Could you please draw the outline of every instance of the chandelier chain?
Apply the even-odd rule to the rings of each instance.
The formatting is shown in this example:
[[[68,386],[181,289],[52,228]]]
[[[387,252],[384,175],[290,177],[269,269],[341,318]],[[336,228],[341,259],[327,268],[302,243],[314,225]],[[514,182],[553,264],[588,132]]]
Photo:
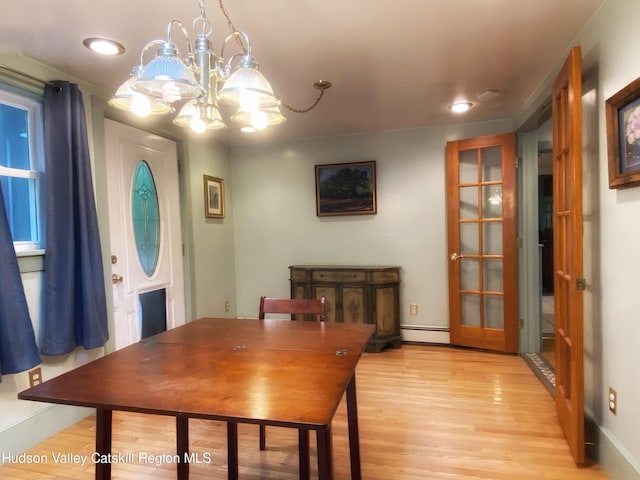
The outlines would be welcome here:
[[[291,106],[286,103],[280,98],[281,105],[290,111],[294,112],[295,113],[306,113],[310,111],[317,106],[321,99],[324,94],[325,90],[321,89],[319,94],[315,102],[308,107],[303,109],[299,109]]]
[[[278,96],[281,105],[290,111],[296,113],[307,113],[316,107],[322,98],[327,87],[321,88],[318,96],[314,102],[307,108],[297,108],[287,104]],[[237,31],[237,30],[226,9],[222,0],[216,0],[224,17],[226,18],[228,26],[231,32]],[[246,49],[239,37],[236,37],[236,41],[246,55]],[[204,3],[204,0],[200,0],[201,8]]]
[[[228,13],[222,1],[223,0],[217,0],[220,9],[223,15],[227,21],[228,27],[231,32],[235,32],[237,30]],[[235,40],[242,50],[245,55],[247,52],[245,45],[243,44],[240,38],[236,36]],[[199,0],[203,3],[204,3],[204,0]]]

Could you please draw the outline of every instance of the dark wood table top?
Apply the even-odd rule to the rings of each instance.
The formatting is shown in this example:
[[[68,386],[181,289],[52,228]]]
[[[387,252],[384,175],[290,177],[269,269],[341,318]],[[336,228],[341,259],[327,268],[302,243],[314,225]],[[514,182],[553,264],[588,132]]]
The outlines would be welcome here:
[[[17,396],[22,399],[114,410],[120,410],[221,420],[314,429],[330,424],[360,357],[374,330],[372,325],[307,322],[279,320],[200,319],[119,350],[22,392]]]

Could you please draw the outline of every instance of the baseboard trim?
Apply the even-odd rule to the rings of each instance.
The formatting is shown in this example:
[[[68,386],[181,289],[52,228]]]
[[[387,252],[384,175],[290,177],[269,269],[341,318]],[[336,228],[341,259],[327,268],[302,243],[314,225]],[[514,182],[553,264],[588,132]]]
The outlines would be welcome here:
[[[598,462],[611,480],[640,480],[640,466],[629,453],[610,433],[606,428],[599,426],[598,432],[599,436],[598,441]]]
[[[403,342],[418,343],[445,344],[450,345],[450,340],[449,329],[444,327],[403,325],[401,326],[402,338]]]
[[[59,405],[51,405],[23,421],[5,430],[0,433],[0,465],[4,464],[6,459],[12,455],[18,455],[32,448],[39,443],[58,433],[96,411],[94,409]]]

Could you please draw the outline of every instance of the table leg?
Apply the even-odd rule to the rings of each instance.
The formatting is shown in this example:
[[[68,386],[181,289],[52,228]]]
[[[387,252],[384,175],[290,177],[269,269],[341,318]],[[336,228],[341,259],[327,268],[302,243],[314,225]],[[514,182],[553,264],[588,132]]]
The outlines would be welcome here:
[[[330,423],[324,428],[317,431],[317,443],[318,465],[318,476],[319,480],[333,480],[333,463],[332,440],[332,431]]]
[[[96,414],[96,452],[99,456],[98,460],[109,458],[111,453],[112,439],[112,410],[102,409],[97,409]],[[95,465],[95,480],[110,480],[111,476],[111,461],[97,461]]]
[[[228,459],[228,480],[237,480],[239,475],[238,466],[238,440],[237,423],[231,422],[227,422],[227,437]]]
[[[310,480],[310,463],[309,440],[309,430],[298,429],[299,436],[299,476],[300,480]]]
[[[189,448],[188,417],[181,415],[176,415],[176,452],[179,458],[179,462],[177,464],[177,480],[188,480],[189,476],[189,465],[188,460]]]
[[[350,457],[351,469],[351,480],[361,480],[361,468],[359,442],[359,433],[357,407],[356,388],[355,371],[347,387],[346,395],[347,399],[348,428],[349,434]]]

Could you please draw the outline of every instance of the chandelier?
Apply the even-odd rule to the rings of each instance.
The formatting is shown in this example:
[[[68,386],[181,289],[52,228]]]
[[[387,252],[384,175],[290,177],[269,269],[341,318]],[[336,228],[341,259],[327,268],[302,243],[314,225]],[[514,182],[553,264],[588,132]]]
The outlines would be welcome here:
[[[199,0],[200,15],[192,21],[196,37],[192,47],[186,27],[178,20],[171,20],[167,26],[165,40],[152,40],[141,49],[139,64],[134,67],[129,78],[118,89],[108,104],[116,108],[134,113],[139,116],[170,114],[176,111],[175,104],[183,103],[173,123],[200,133],[209,130],[227,128],[219,109],[219,103],[229,105],[236,111],[230,117],[230,121],[240,126],[243,132],[251,132],[284,122],[287,118],[281,113],[280,106],[296,113],[306,113],[314,108],[332,83],[322,80],[316,81],[312,86],[320,92],[314,103],[308,108],[296,109],[283,102],[274,92],[270,84],[259,70],[259,66],[252,54],[249,38],[245,33],[237,30],[231,21],[221,0],[218,4],[229,25],[230,32],[223,41],[219,56],[213,52],[209,38],[213,30],[212,23],[207,19],[204,0]],[[186,37],[187,53],[183,57],[171,37],[176,29]],[[233,40],[243,51],[225,58],[225,49]],[[144,65],[145,54],[155,46],[157,50],[156,56]]]

